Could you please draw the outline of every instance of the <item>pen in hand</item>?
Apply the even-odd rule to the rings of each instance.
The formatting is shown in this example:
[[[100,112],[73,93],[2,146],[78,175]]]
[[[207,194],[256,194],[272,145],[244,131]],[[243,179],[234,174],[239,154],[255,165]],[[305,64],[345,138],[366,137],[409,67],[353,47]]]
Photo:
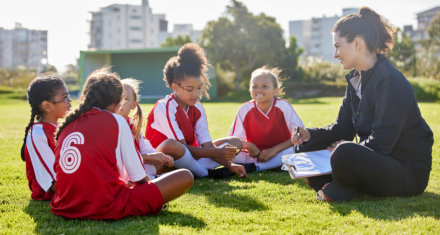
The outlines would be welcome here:
[[[298,142],[300,138],[300,127],[297,127],[296,130],[296,134],[298,138]],[[294,146],[295,148],[295,152],[298,152],[299,150],[299,144],[298,144]]]

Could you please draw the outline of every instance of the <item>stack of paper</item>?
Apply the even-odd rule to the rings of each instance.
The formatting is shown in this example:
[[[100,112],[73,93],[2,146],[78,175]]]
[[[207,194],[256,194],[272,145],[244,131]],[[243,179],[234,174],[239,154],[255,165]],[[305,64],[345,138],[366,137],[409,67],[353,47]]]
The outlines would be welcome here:
[[[283,164],[282,169],[288,171],[292,179],[296,179],[300,178],[316,176],[320,175],[331,174],[332,171],[330,163],[330,158],[331,152],[328,150],[321,150],[319,151],[308,152],[300,153],[296,153],[287,155],[283,155],[282,160]]]

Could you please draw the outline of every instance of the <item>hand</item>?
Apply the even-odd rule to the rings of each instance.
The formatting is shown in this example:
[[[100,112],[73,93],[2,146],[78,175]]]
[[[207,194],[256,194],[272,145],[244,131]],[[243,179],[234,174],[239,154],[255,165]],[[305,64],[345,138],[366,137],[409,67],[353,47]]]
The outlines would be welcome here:
[[[261,162],[265,162],[272,158],[273,157],[278,153],[275,148],[268,148],[270,149],[265,149],[261,151],[258,157],[258,161]]]
[[[225,146],[225,147],[218,149],[217,148],[218,156],[222,158],[226,161],[232,161],[237,151],[237,148],[232,146]]]
[[[299,137],[298,137],[296,129],[292,134],[291,141],[294,146],[300,145],[304,142],[306,142],[310,140],[311,136],[309,131],[308,130],[301,127],[299,127]]]
[[[328,147],[327,146],[327,150],[331,151],[332,153],[333,151],[340,143],[345,142],[345,140],[339,140],[341,141],[337,141],[333,143]]]
[[[247,150],[249,155],[250,156],[256,158],[261,154],[261,152],[259,148],[254,144],[250,142],[244,142],[243,144],[243,148]]]
[[[172,157],[169,155],[165,155],[166,159],[165,164],[165,166],[169,167],[173,167],[174,165],[174,161],[173,157]]]
[[[242,178],[246,177],[246,172],[245,168],[241,165],[236,164],[232,163],[230,163],[232,164],[228,167],[230,171],[234,173],[238,176]]]

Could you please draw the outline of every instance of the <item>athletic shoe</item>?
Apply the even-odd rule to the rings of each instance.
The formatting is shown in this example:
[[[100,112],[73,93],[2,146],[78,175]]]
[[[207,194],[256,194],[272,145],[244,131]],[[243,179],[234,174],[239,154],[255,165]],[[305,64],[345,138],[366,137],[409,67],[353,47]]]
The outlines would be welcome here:
[[[247,163],[243,164],[239,164],[242,165],[245,169],[247,174],[248,173],[254,172],[256,171],[256,167],[255,163]]]
[[[306,178],[306,181],[310,188],[314,189],[317,192],[322,189],[324,185],[332,181],[332,176],[330,173],[329,175],[325,175],[312,177]]]
[[[318,200],[326,201],[331,202],[346,202],[350,201],[357,196],[357,192],[354,189],[344,186],[336,181],[332,181],[332,182],[325,184],[322,189],[317,192],[315,198]]]
[[[230,171],[227,167],[219,167],[221,168],[209,169],[208,170],[208,175],[207,177],[215,179],[221,179],[229,177],[230,177],[235,174],[234,173]]]

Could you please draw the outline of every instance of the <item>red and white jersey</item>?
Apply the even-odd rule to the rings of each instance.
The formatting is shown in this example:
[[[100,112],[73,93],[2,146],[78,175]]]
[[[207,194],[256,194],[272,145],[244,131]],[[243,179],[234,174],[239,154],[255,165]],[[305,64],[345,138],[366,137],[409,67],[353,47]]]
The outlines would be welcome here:
[[[130,195],[132,191],[123,179],[129,179],[134,182],[143,179],[146,175],[141,156],[135,147],[132,133],[126,121],[122,116],[97,108],[93,108],[69,124],[62,132],[59,137],[55,153],[55,172],[57,173],[56,192],[51,202],[52,213],[66,217],[73,218],[108,219],[116,219],[120,217],[125,205],[130,199]]]
[[[157,152],[152,146],[149,140],[144,137],[140,130],[139,135],[140,136],[139,140],[134,139],[136,149],[142,154],[154,153]],[[127,118],[127,123],[128,123],[134,138],[135,134],[133,133],[134,129],[134,125],[133,122],[131,118]]]
[[[244,141],[250,142],[256,145],[260,150],[270,148],[290,139],[292,131],[297,127],[304,127],[303,123],[294,110],[290,103],[286,100],[274,97],[272,106],[266,114],[258,108],[254,100],[245,103],[240,107],[233,124],[228,135],[237,137]]]
[[[198,146],[204,143],[213,141],[209,133],[206,114],[202,104],[198,101],[195,106],[188,106],[186,111],[178,104],[173,94],[165,96],[167,97],[158,101],[149,115],[147,120],[146,137],[151,143],[154,148],[155,148],[166,139],[185,140],[188,145]]]
[[[44,122],[38,122],[33,124],[28,133],[27,136],[24,155],[25,155],[26,171],[29,187],[32,193],[31,198],[35,200],[50,200],[54,193],[49,190],[52,184],[56,179],[56,175],[54,169],[55,156],[54,152],[55,148],[55,134],[57,126],[53,124]]]

